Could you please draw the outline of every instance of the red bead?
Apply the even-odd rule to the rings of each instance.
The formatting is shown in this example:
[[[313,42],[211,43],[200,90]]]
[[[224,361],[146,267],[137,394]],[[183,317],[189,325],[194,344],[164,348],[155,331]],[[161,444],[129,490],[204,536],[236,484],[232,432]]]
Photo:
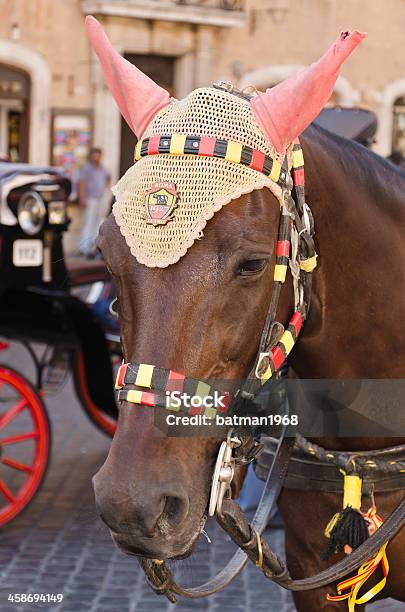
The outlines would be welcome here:
[[[293,171],[293,179],[294,185],[304,185],[305,183],[304,168],[300,168],[302,169],[294,170]]]
[[[249,167],[257,171],[262,172],[265,159],[265,155],[263,152],[253,149],[252,155],[252,159]]]
[[[148,151],[148,155],[158,154],[159,145],[160,141],[160,135],[154,135],[149,138]]]
[[[168,381],[166,386],[166,390],[171,391],[175,391],[182,392],[183,390],[185,375],[170,370],[169,375]]]
[[[277,346],[273,348],[271,352],[272,356],[272,360],[275,368],[277,370],[280,368],[283,363],[285,359],[284,355],[280,348]]]
[[[284,256],[288,257],[289,256],[290,242],[287,240],[283,241],[279,241],[277,242],[276,253],[277,256]]]
[[[216,142],[216,138],[214,137],[201,137],[200,142],[198,153],[199,155],[212,157],[214,152]]]
[[[296,331],[297,336],[300,332],[302,325],[302,315],[297,310],[293,315],[290,321],[290,325],[294,327]]]
[[[141,397],[141,401],[142,405],[153,407],[156,405],[156,399],[154,394],[150,392],[143,392]]]
[[[117,384],[119,387],[123,387],[125,383],[125,377],[127,369],[129,364],[124,364],[120,366],[119,370],[119,374]]]

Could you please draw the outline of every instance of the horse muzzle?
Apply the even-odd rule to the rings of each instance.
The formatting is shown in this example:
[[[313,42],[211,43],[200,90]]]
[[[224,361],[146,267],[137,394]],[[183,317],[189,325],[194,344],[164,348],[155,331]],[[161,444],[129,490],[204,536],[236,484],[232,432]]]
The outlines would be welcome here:
[[[153,558],[162,558],[185,557],[191,549],[190,543],[196,540],[199,534],[198,525],[196,532],[195,515],[191,510],[189,496],[180,483],[173,479],[167,479],[160,483],[147,481],[147,485],[140,490],[136,483],[110,478],[107,470],[103,467],[93,479],[96,505],[100,517],[109,528],[113,539],[117,546],[127,554]]]
[[[199,533],[195,534],[192,544],[190,544],[190,538],[182,538],[176,537],[176,542],[170,540],[166,538],[141,538],[127,534],[117,533],[110,531],[112,539],[118,548],[127,555],[158,560],[178,560],[188,557],[192,551],[194,543],[197,540]]]

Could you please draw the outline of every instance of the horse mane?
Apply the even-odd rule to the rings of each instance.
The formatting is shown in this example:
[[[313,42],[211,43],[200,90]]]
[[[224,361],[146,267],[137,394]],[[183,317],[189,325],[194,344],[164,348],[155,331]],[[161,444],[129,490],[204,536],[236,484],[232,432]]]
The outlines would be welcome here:
[[[405,170],[399,167],[362,145],[354,141],[335,134],[319,126],[312,124],[304,133],[304,140],[308,140],[311,148],[319,146],[324,150],[328,157],[333,158],[334,163],[342,168],[344,175],[358,185],[367,186],[371,193],[379,198],[384,197],[384,208],[394,202],[404,210],[405,202],[404,198],[405,184]]]

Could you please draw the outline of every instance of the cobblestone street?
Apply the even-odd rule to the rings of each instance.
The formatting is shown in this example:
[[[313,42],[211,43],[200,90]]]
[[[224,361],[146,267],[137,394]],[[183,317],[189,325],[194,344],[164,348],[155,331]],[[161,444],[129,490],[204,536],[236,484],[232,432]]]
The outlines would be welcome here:
[[[192,603],[181,601],[175,609],[166,600],[160,599],[150,590],[135,560],[125,556],[114,548],[107,530],[96,515],[90,480],[106,456],[110,441],[90,423],[78,404],[69,381],[61,393],[47,400],[53,433],[52,459],[44,486],[35,500],[26,512],[2,530],[0,552],[0,612],[41,609],[65,612],[162,612],[168,610],[188,611],[199,610],[230,612],[240,611],[249,612],[271,611],[292,612],[295,608],[288,593],[265,580],[252,565],[225,591],[207,600],[198,600]],[[233,545],[222,532],[211,523],[206,527],[213,544],[202,538],[193,557],[175,565],[176,574],[182,584],[196,584],[205,580],[223,566],[233,552]],[[9,593],[61,593],[64,597],[61,605],[39,604],[16,605],[8,602]],[[22,349],[14,347],[2,355],[8,363],[28,373],[30,364],[21,359]],[[404,604],[381,602],[368,607],[374,611],[399,612],[405,608]],[[282,552],[283,534],[281,530],[268,531],[268,537],[277,551]]]

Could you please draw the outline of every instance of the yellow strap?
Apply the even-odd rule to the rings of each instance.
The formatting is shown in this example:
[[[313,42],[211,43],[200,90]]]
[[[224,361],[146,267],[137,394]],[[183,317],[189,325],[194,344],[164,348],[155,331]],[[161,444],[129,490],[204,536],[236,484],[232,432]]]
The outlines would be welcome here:
[[[296,168],[300,167],[304,165],[304,158],[302,149],[297,150],[293,151],[293,167]]]
[[[338,584],[337,589],[338,595],[334,596],[327,594],[327,600],[332,601],[342,601],[347,599],[349,612],[355,612],[355,608],[356,604],[361,605],[368,602],[384,588],[389,570],[389,565],[386,553],[386,548],[388,543],[385,543],[376,554],[359,568],[357,575]],[[384,577],[361,597],[357,599],[358,592],[379,566],[382,561],[383,567]],[[351,589],[348,593],[344,594],[341,593],[349,588]]]
[[[276,182],[279,180],[281,169],[281,164],[275,159],[273,159],[272,167],[270,175],[270,179]]]
[[[294,345],[294,339],[290,331],[286,330],[283,334],[280,339],[280,343],[282,343],[285,349],[287,355],[290,353]]]
[[[386,553],[386,549],[387,543],[382,547],[383,553],[381,561],[385,562],[386,568],[385,576],[373,587],[354,603],[363,604],[369,601],[385,587],[389,570],[389,564],[388,559]]]
[[[353,509],[360,510],[361,506],[362,484],[362,480],[359,476],[355,475],[344,475],[344,488],[343,509],[350,505]]]
[[[142,392],[143,391],[135,390],[129,390],[127,394],[127,401],[131,403],[141,404]]]
[[[170,150],[170,154],[175,155],[183,155],[184,153],[184,148],[186,139],[186,135],[180,134],[173,134],[171,138]]]
[[[287,269],[287,265],[277,264],[275,265],[274,274],[274,280],[280,282],[284,283],[286,277]]]
[[[240,163],[242,151],[242,144],[236,142],[230,141],[229,141],[227,145],[226,155],[225,156],[225,160],[237,163]]]
[[[315,254],[315,255],[307,259],[300,262],[300,268],[306,272],[310,273],[314,270],[317,265],[317,254]]]
[[[145,364],[141,364],[140,363],[135,382],[135,385],[138,386],[147,388],[151,388],[151,382],[154,369],[154,365]]]
[[[326,526],[324,531],[324,535],[328,538],[330,538],[331,531],[332,531],[336,524],[339,518],[340,514],[338,511],[330,520]]]
[[[141,157],[141,152],[142,140],[139,140],[136,145],[135,149],[135,153],[134,157],[135,161],[139,160]]]
[[[261,377],[261,380],[262,384],[266,384],[264,383],[268,381],[267,380],[271,378],[272,374],[272,372],[270,367],[269,365],[267,369]]]

